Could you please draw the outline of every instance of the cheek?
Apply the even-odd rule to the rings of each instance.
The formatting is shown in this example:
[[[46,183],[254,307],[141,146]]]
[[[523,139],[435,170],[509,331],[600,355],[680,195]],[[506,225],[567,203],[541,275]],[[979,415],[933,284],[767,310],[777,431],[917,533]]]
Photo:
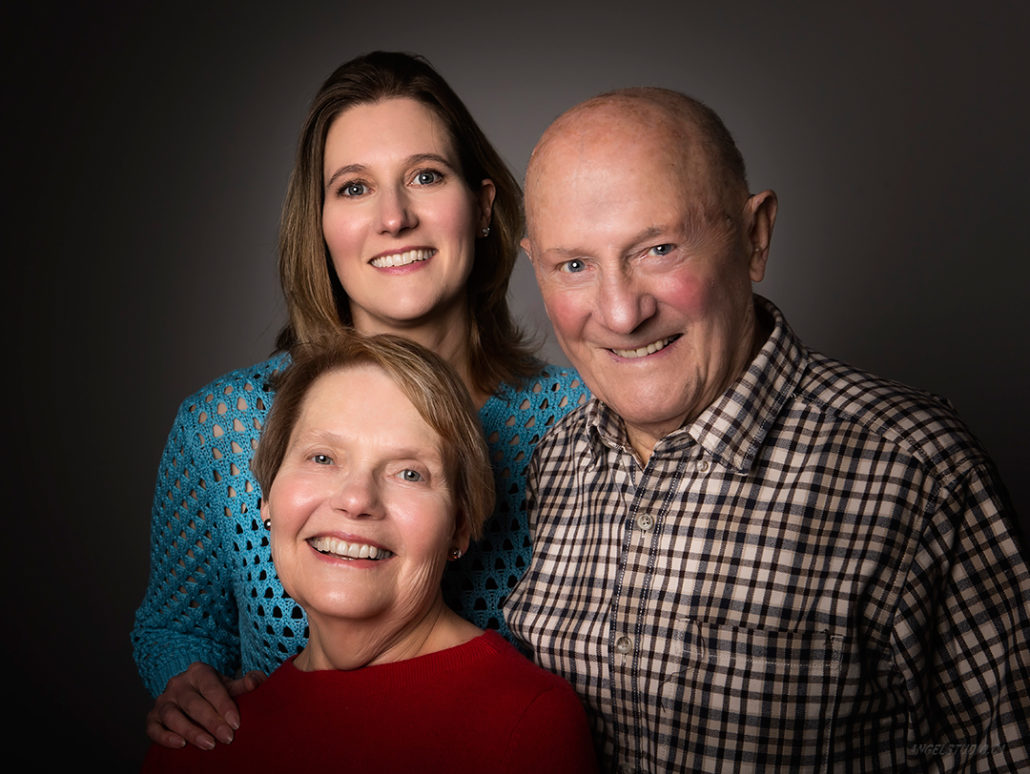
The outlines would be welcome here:
[[[361,218],[352,213],[347,215],[333,208],[329,208],[323,211],[323,222],[322,229],[324,237],[334,264],[338,270],[359,254],[363,239],[365,228]]]
[[[406,493],[400,493],[395,496],[388,496],[383,498],[383,508],[391,517],[409,550],[422,556],[444,555],[449,548],[456,528],[455,508],[449,497],[435,493],[413,498]]]
[[[269,495],[267,516],[271,519],[271,529],[270,533],[273,543],[277,538],[281,541],[293,538],[302,529],[308,518],[325,498],[322,488],[302,479],[297,480],[287,476],[282,476],[276,480]]]
[[[471,197],[462,193],[455,196],[442,198],[423,210],[422,220],[426,222],[432,222],[448,240],[458,243],[471,255],[474,251],[475,239],[475,219],[473,203]]]
[[[675,275],[667,277],[658,286],[655,294],[661,305],[675,310],[690,320],[697,320],[705,318],[716,304],[718,283],[711,278],[692,273],[681,272]]]
[[[568,289],[551,289],[543,291],[543,298],[547,315],[558,336],[567,340],[575,338],[590,314],[594,301],[587,292]]]

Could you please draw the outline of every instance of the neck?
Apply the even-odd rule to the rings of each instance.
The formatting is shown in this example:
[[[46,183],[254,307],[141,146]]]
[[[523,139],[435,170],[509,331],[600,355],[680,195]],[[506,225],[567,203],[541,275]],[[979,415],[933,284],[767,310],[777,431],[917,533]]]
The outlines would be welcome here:
[[[438,594],[430,609],[414,621],[395,621],[386,616],[365,620],[358,620],[323,617],[309,610],[309,642],[293,663],[302,671],[331,670],[352,670],[367,666],[403,661],[462,644],[479,635],[482,631],[450,610],[443,601],[442,594]]]
[[[720,382],[718,387],[698,398],[694,404],[694,408],[675,420],[654,426],[632,426],[628,422],[624,422],[630,444],[642,465],[646,466],[655,446],[662,438],[678,429],[695,421],[720,396],[743,375],[747,368],[755,359],[771,333],[773,328],[772,320],[764,314],[757,313],[757,305],[751,305],[748,310],[749,314],[746,320],[744,343],[738,350],[739,354],[727,376]]]
[[[369,318],[359,315],[354,316],[353,326],[362,335],[391,334],[401,336],[423,346],[444,359],[455,369],[467,388],[477,409],[482,407],[490,395],[478,389],[472,378],[468,336],[470,324],[466,307],[463,303],[455,306],[452,310],[434,315],[433,319],[398,323]]]

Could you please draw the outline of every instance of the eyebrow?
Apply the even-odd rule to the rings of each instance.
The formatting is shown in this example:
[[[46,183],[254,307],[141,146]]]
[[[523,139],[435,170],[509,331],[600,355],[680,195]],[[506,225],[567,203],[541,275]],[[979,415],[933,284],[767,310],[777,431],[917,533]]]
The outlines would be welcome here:
[[[291,438],[288,448],[304,447],[313,444],[324,444],[330,446],[340,446],[358,442],[356,436],[341,435],[332,431],[321,429],[313,429],[298,433]],[[422,447],[396,444],[381,447],[388,457],[392,459],[408,459],[425,461],[429,458],[443,463],[444,455],[440,444],[428,447]]]
[[[411,167],[422,163],[431,162],[445,166],[452,171],[457,170],[452,162],[439,154],[433,153],[419,153],[408,157],[404,163],[404,167]],[[343,166],[336,170],[326,182],[324,186],[326,190],[332,187],[333,183],[339,178],[346,175],[363,172],[367,169],[366,165],[356,163]]]
[[[629,243],[635,247],[641,243],[646,242],[668,231],[668,227],[664,226],[652,226],[636,234]],[[545,249],[545,253],[557,255],[563,257],[573,257],[584,255],[586,251],[580,249],[557,246]]]

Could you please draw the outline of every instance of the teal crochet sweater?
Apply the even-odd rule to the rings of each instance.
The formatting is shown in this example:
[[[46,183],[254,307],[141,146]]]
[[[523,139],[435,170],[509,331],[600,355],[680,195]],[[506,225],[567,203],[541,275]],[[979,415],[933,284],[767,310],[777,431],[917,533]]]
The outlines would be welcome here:
[[[170,678],[198,660],[226,675],[258,669],[270,674],[280,663],[303,648],[308,637],[305,612],[285,594],[272,565],[268,540],[258,509],[259,487],[248,466],[273,397],[268,383],[273,373],[289,364],[289,355],[281,354],[254,366],[227,374],[185,400],[179,409],[160,463],[152,513],[150,580],[132,631],[134,657],[147,689],[156,697]],[[525,471],[536,443],[550,425],[590,397],[576,372],[549,365],[519,389],[504,384],[479,411],[494,468],[497,501],[483,536],[460,561],[449,564],[444,580],[445,598],[455,610],[484,629],[494,629],[511,640],[501,609],[502,600],[527,568],[531,549],[525,511]]]

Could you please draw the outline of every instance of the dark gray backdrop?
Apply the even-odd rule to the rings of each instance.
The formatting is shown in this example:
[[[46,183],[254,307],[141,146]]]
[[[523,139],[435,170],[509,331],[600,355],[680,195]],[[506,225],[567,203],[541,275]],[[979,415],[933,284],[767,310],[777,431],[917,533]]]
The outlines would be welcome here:
[[[423,52],[447,77],[519,176],[535,139],[556,113],[599,90],[656,83],[700,97],[722,114],[746,155],[753,189],[775,188],[781,204],[764,293],[776,301],[808,344],[866,368],[949,396],[995,457],[1027,525],[1028,279],[1028,12],[1025,2],[798,3],[738,2],[512,3],[329,3],[170,3],[146,10],[100,3],[85,9],[38,3],[33,12],[4,7],[5,240],[14,365],[8,372],[5,560],[8,664],[15,678],[6,699],[20,719],[9,748],[49,760],[106,761],[108,770],[136,768],[143,749],[143,715],[149,706],[131,661],[128,633],[148,572],[149,504],[158,457],[179,400],[215,376],[266,356],[284,316],[274,271],[277,218],[300,123],[319,82],[341,61],[375,47]],[[528,326],[545,336],[549,330],[525,261],[513,281],[512,300]],[[562,355],[547,340],[544,351],[554,360]]]

